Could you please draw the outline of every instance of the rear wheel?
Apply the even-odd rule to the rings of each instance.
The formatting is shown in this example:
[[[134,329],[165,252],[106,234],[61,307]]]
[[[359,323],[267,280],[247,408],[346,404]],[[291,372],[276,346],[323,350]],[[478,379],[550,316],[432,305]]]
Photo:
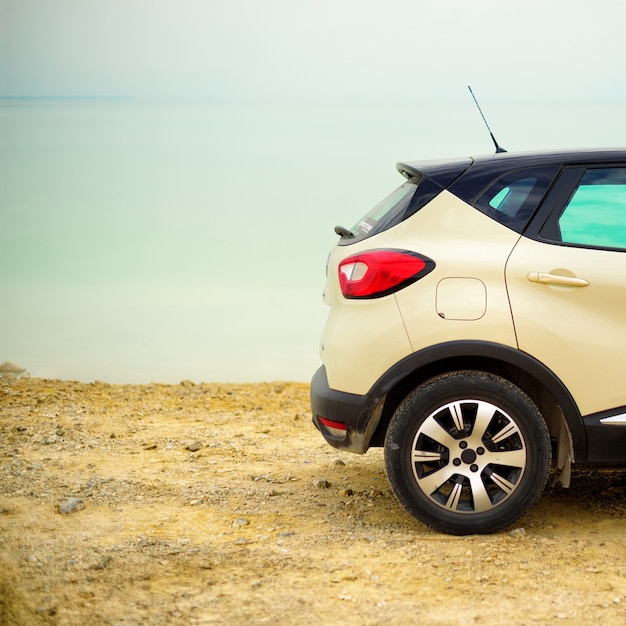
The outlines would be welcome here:
[[[549,433],[538,409],[526,394],[509,382],[497,376],[477,371],[459,371],[432,379],[414,390],[397,409],[390,423],[385,442],[385,461],[388,478],[396,497],[412,515],[438,531],[459,535],[496,532],[515,522],[534,504],[544,488],[550,468],[551,450]]]

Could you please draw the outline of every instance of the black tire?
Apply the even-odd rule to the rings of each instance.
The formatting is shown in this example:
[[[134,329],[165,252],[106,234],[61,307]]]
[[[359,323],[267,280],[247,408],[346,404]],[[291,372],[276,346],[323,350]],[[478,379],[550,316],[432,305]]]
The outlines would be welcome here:
[[[494,375],[476,371],[459,371],[431,379],[410,393],[397,409],[392,417],[385,439],[385,462],[388,479],[397,498],[412,515],[437,531],[459,535],[497,532],[512,524],[528,511],[543,491],[549,472],[551,460],[551,443],[546,425],[538,409],[528,396],[510,382]]]

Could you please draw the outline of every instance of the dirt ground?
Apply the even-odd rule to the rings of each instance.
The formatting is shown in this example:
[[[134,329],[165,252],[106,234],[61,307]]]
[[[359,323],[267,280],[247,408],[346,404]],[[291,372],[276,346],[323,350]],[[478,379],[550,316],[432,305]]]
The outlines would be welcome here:
[[[268,624],[320,623],[350,625],[419,624],[597,624],[623,626],[626,622],[626,473],[575,474],[572,489],[548,489],[536,507],[513,528],[495,536],[450,537],[433,532],[406,514],[391,493],[384,472],[382,450],[372,450],[363,456],[339,452],[326,445],[310,422],[307,385],[294,383],[145,385],[128,386],[6,377],[0,380],[0,624],[121,625]]]

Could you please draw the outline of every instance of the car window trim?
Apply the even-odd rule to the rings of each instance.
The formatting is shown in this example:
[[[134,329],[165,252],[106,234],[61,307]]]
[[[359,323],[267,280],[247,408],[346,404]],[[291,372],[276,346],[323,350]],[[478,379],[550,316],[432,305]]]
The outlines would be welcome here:
[[[545,233],[550,230],[558,230],[558,220],[583,176],[587,168],[583,166],[566,166],[557,177],[535,214],[531,219],[524,233],[526,237],[545,243],[557,245],[565,245],[561,240],[554,238],[546,237]]]

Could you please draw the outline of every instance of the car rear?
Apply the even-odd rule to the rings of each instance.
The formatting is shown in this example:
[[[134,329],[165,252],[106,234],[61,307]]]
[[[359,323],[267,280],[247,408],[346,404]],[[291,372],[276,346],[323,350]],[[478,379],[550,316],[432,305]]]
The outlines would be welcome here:
[[[320,343],[321,367],[311,384],[314,421],[330,444],[363,453],[368,446],[376,421],[376,410],[387,391],[405,374],[402,362],[415,352],[435,344],[467,339],[496,341],[515,347],[515,336],[504,281],[504,268],[507,257],[519,237],[518,233],[500,224],[444,188],[457,180],[473,164],[471,160],[400,164],[398,168],[408,180],[369,212],[350,230],[337,228],[344,235],[329,255],[324,299],[330,310]]]

